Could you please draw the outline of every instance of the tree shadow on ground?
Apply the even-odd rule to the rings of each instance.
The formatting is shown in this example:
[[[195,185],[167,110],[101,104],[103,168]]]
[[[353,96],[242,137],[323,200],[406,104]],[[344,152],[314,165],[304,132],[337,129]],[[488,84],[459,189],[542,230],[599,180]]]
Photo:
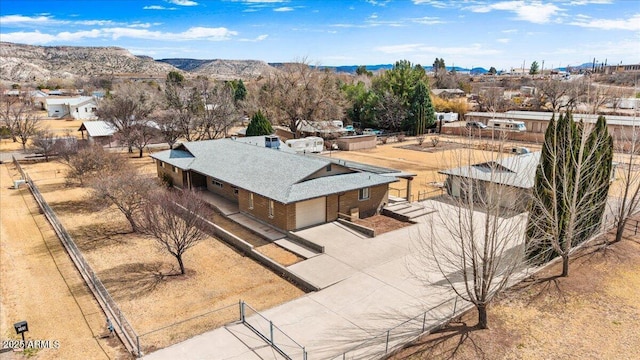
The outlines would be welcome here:
[[[37,184],[37,187],[40,192],[40,193],[44,194],[46,193],[69,189],[71,188],[70,186],[64,183],[52,183],[50,184]]]
[[[87,197],[79,200],[72,200],[52,202],[49,203],[50,207],[58,214],[87,214],[96,212],[102,210],[108,206],[105,203],[96,201]]]
[[[119,300],[130,300],[145,296],[152,292],[169,277],[178,273],[174,268],[170,268],[166,263],[162,262],[142,263],[136,263],[124,264],[101,271],[97,274],[114,299]]]
[[[108,246],[116,244],[125,244],[128,242],[127,235],[132,234],[131,229],[124,227],[119,222],[109,222],[105,223],[99,223],[80,226],[68,230],[69,233],[78,247],[83,251],[90,251],[99,249]]]
[[[486,359],[487,356],[482,349],[481,344],[476,343],[475,339],[471,336],[476,330],[482,330],[475,325],[470,327],[466,322],[452,322],[443,328],[433,332],[426,337],[420,339],[403,348],[403,356],[418,356],[421,358],[456,359],[459,349],[469,341],[474,352],[474,358],[479,359]],[[456,341],[451,341],[451,339],[456,339]]]

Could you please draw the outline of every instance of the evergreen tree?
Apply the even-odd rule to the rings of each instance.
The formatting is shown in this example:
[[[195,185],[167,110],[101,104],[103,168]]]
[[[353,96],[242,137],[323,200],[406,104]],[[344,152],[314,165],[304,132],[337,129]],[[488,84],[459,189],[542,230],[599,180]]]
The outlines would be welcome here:
[[[236,81],[233,82],[234,94],[234,100],[236,103],[245,99],[247,94],[247,90],[242,80],[243,79],[241,79],[236,82]]]
[[[425,133],[427,128],[431,127],[435,122],[435,112],[430,98],[428,86],[426,85],[424,81],[420,80],[417,84],[414,89],[411,106],[411,114],[408,126],[406,126],[407,130],[412,130],[417,136]]]
[[[537,61],[533,61],[530,67],[529,75],[534,75],[538,73],[539,71],[539,65]]]
[[[252,118],[247,128],[246,132],[246,136],[256,136],[269,135],[273,133],[273,129],[271,124],[266,117],[262,114],[260,109]]]
[[[530,258],[536,262],[543,263],[557,256],[563,257],[563,269],[562,276],[568,276],[568,264],[570,249],[587,240],[597,232],[600,226],[605,208],[612,165],[613,149],[613,141],[607,130],[605,117],[600,117],[587,136],[582,122],[576,124],[570,112],[560,116],[557,122],[552,118],[547,129],[533,188],[527,231],[527,243]]]

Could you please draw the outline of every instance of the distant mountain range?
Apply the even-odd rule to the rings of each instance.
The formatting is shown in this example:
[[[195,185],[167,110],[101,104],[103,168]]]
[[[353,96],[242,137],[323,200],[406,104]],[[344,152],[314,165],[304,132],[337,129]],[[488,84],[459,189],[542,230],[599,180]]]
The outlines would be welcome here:
[[[268,63],[257,60],[231,60],[213,59],[207,60],[180,58],[154,60],[147,56],[135,56],[126,49],[115,47],[37,46],[4,42],[0,42],[0,81],[7,83],[41,83],[53,78],[73,80],[80,77],[93,76],[164,79],[169,71],[182,71],[186,74],[201,75],[223,80],[238,79],[253,79],[276,71],[285,63]],[[471,69],[456,66],[447,68],[448,72],[454,70],[459,73],[476,74],[484,74],[489,71],[481,67],[475,67]],[[321,66],[321,67],[344,73],[355,74],[359,65],[347,65],[343,66]],[[393,64],[380,64],[376,65],[365,65],[368,71],[376,72],[393,68]],[[591,69],[593,64],[589,62],[571,68]],[[423,66],[427,72],[433,71],[432,66]],[[566,66],[556,70],[566,71]]]

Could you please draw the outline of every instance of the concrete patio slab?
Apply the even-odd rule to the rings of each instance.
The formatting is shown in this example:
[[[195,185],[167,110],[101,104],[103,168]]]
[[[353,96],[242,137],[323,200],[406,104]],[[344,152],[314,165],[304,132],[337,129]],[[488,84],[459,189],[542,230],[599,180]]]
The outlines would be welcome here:
[[[321,254],[292,265],[288,267],[289,270],[309,281],[321,288],[325,288],[345,279],[351,276],[357,272],[357,270],[350,266],[326,254]]]

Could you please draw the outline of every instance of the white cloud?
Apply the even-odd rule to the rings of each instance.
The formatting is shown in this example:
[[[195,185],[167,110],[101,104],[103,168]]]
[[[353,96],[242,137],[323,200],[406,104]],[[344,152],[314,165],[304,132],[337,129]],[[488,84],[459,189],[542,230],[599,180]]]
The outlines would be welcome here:
[[[495,10],[502,11],[507,11],[515,13],[517,19],[539,24],[549,22],[551,17],[559,13],[562,9],[553,4],[549,3],[545,4],[540,2],[531,2],[529,3],[520,0],[516,1],[504,1],[492,3],[485,5],[476,5],[468,7],[467,9],[473,12],[480,13],[487,13]]]
[[[425,25],[430,25],[441,24],[446,23],[446,22],[436,17],[430,17],[426,16],[421,18],[414,18],[409,20],[412,21],[412,22]]]
[[[391,0],[366,0],[366,2],[374,6],[379,6],[383,7],[387,5],[390,1]]]
[[[511,39],[507,38],[500,38],[495,40],[497,41],[497,42],[505,44],[510,42]]]
[[[149,6],[144,6],[143,9],[146,10],[175,10],[178,8],[172,7],[166,7],[159,5],[151,5]]]
[[[382,46],[376,47],[375,50],[385,53],[390,54],[408,53],[418,51],[424,44],[399,44],[401,45],[396,45]]]
[[[295,10],[291,7],[280,7],[275,9],[272,11],[279,12],[288,12],[293,11]]]
[[[490,49],[480,44],[472,44],[468,46],[452,47],[448,47],[425,46],[422,44],[401,44],[397,45],[384,46],[376,47],[374,50],[388,54],[414,54],[418,53],[422,54],[427,53],[431,54],[454,55],[466,56],[471,53],[475,55],[495,55],[501,52],[498,50]]]
[[[598,29],[605,30],[617,30],[640,31],[640,14],[636,14],[627,19],[595,19],[585,16],[576,17],[574,21],[569,23],[569,24],[581,27]]]
[[[455,6],[456,6],[455,2],[450,1],[436,0],[413,0],[414,5],[429,5],[436,8],[449,8]]]
[[[4,25],[12,24],[27,23],[45,23],[54,22],[51,17],[47,16],[42,16],[32,17],[20,15],[8,15],[0,17],[0,22]]]
[[[568,5],[575,6],[580,6],[592,4],[612,4],[612,0],[577,0],[573,1],[569,1]]]
[[[517,33],[518,31],[518,29],[506,29],[508,30],[503,30],[502,33]]]
[[[268,38],[268,35],[266,34],[262,34],[264,35],[260,35],[254,39],[239,39],[239,41],[246,42],[259,42],[264,40]]]
[[[2,40],[9,42],[27,44],[44,44],[56,41],[56,36],[54,35],[40,33],[38,30],[33,32],[16,32],[4,34],[2,36]]]
[[[127,27],[110,27],[112,28],[95,29],[87,31],[67,32],[61,32],[57,34],[48,34],[37,31],[31,32],[16,32],[3,34],[3,41],[31,44],[43,44],[61,41],[72,42],[92,38],[111,38],[115,40],[122,38],[130,38],[152,40],[185,41],[199,40],[214,41],[221,41],[230,40],[232,36],[237,36],[238,32],[222,27],[215,28],[199,27],[193,27],[183,32],[174,33]],[[265,38],[258,37],[259,41]]]
[[[167,2],[180,6],[197,6],[198,4],[197,2],[190,0],[166,0]]]

